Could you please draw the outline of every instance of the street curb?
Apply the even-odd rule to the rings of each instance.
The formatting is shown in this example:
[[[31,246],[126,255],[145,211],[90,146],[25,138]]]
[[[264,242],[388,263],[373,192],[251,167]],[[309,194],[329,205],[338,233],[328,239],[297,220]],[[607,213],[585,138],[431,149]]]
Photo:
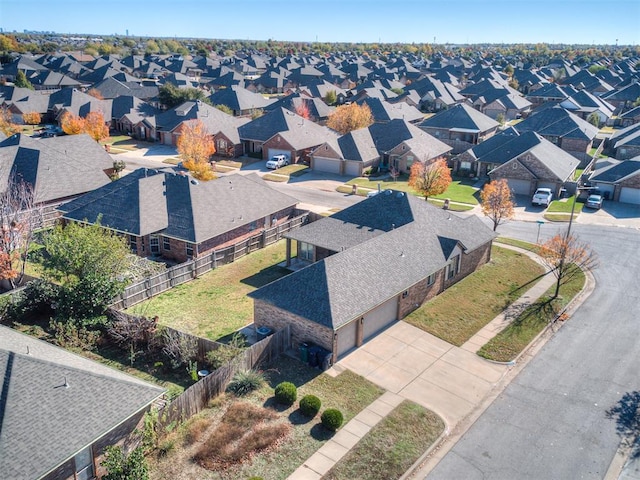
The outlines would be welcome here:
[[[442,419],[445,424],[445,428],[439,436],[431,445],[411,466],[398,480],[406,480],[412,477],[414,473],[432,452],[434,450],[439,447],[444,440],[450,433],[450,429],[448,425],[444,419],[438,415]]]

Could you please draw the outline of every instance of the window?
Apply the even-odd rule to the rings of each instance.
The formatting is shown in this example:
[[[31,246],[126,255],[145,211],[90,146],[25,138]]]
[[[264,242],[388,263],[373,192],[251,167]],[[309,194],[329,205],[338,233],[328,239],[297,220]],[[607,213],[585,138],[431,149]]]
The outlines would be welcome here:
[[[93,461],[93,455],[91,447],[87,447],[74,457],[75,465],[76,480],[87,480],[95,478],[94,466]]]
[[[137,237],[133,236],[134,235],[129,235],[129,246],[131,251],[135,253],[137,252]]]
[[[193,257],[193,244],[189,243],[186,243],[186,255],[189,257]]]
[[[471,168],[471,162],[467,161],[461,161],[460,165],[460,169],[463,170],[470,170]]]
[[[457,256],[453,257],[447,267],[448,268],[447,273],[447,279],[451,279],[452,278],[458,273],[459,269],[459,265],[460,255],[455,255]]]
[[[407,168],[410,168],[412,165],[414,161],[414,157],[412,155],[408,155],[406,158],[406,162]]]
[[[427,277],[427,286],[430,286],[434,284],[436,279],[436,274],[434,273]]]
[[[163,250],[168,251],[170,251],[171,250],[170,239],[167,237],[163,237]]]
[[[309,262],[313,261],[313,245],[303,242],[298,242],[298,258],[301,260],[309,261]]]
[[[157,235],[151,235],[149,243],[150,247],[150,251],[152,255],[155,254],[159,254],[160,249],[159,246],[159,239]]]
[[[227,144],[226,140],[222,139],[219,139],[217,143],[218,143],[218,151],[223,152],[225,152],[227,148]]]

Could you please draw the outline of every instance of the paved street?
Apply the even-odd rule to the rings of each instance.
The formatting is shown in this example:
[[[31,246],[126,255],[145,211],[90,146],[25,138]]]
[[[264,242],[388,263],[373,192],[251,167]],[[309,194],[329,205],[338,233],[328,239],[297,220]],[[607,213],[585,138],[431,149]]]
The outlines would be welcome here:
[[[615,406],[624,393],[638,391],[637,359],[640,354],[640,323],[638,319],[640,272],[636,249],[640,238],[636,229],[581,225],[576,223],[574,231],[584,240],[588,240],[599,254],[601,266],[594,272],[597,288],[561,330],[554,336],[430,473],[427,479],[567,479],[571,478],[604,479],[620,442],[615,421],[607,417],[607,410]],[[530,240],[536,233],[537,225],[518,222],[500,228],[502,234]]]

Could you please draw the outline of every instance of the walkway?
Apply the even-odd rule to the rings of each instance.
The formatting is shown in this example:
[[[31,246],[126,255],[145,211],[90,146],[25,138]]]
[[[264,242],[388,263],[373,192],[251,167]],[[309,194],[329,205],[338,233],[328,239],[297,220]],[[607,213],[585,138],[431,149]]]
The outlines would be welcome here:
[[[476,355],[476,351],[499,332],[527,306],[538,299],[556,281],[554,276],[547,274],[510,306],[460,347],[454,346],[403,321],[398,322],[341,360],[326,373],[336,375],[345,369],[351,370],[388,391],[349,422],[331,439],[290,476],[288,480],[319,480],[374,426],[397,405],[407,398],[441,415],[449,433],[479,407],[506,373],[511,366],[487,361]],[[513,248],[535,258],[529,251]]]

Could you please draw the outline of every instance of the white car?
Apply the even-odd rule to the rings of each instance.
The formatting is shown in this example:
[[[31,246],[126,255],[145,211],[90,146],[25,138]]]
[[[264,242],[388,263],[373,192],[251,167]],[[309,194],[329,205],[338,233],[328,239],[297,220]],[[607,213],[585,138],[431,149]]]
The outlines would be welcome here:
[[[266,167],[270,169],[277,169],[287,165],[289,165],[289,160],[287,156],[282,154],[281,154],[273,156],[269,161],[266,162]]]
[[[550,188],[538,188],[534,194],[532,200],[532,205],[543,205],[548,207],[552,200],[553,194]]]

